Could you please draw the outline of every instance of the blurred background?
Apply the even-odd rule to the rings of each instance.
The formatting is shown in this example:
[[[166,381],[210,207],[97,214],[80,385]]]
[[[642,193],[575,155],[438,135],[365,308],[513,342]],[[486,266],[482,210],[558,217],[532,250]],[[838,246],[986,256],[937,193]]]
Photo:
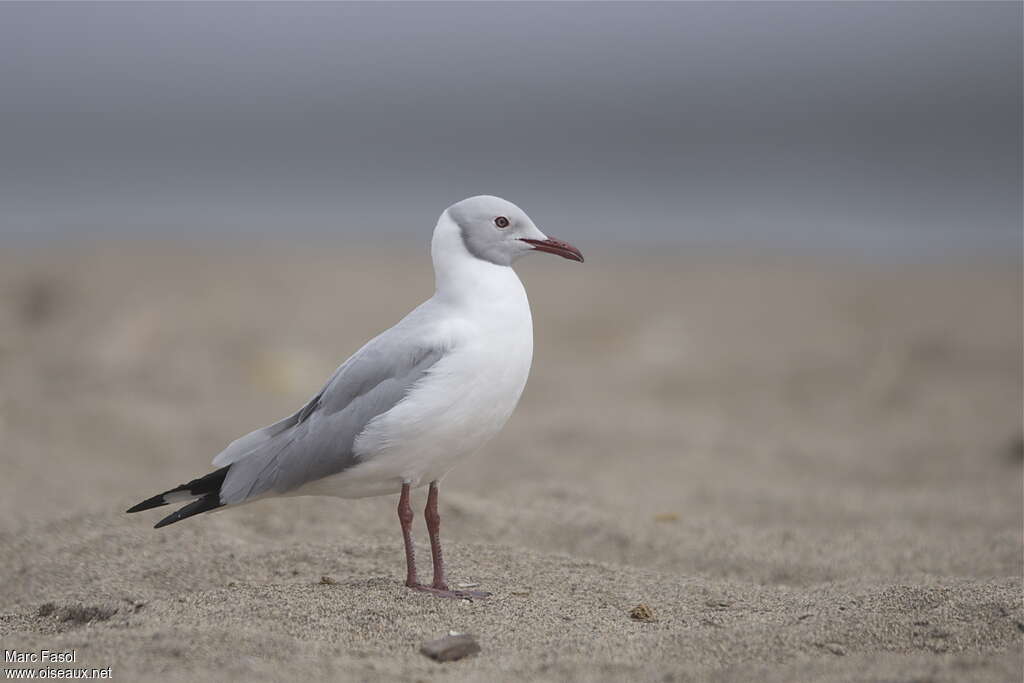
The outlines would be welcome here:
[[[542,577],[574,559],[613,563],[635,587],[653,574],[793,587],[947,583],[979,604],[996,604],[968,587],[1022,571],[1022,3],[812,3],[0,3],[0,543],[0,565],[10,610],[77,595],[145,596],[153,605],[239,580],[310,583],[320,575],[397,578],[402,561],[391,499],[269,501],[152,532],[152,519],[120,514],[129,504],[208,471],[210,459],[233,438],[296,410],[349,354],[431,294],[428,244],[438,214],[465,195],[496,193],[521,205],[543,230],[580,247],[585,265],[536,256],[518,267],[534,304],[535,366],[518,412],[496,441],[450,476],[441,503],[454,566],[491,585],[506,583],[512,561],[522,582],[558,586]],[[1020,636],[981,610],[948,626],[960,649]],[[143,640],[117,654],[140,672],[181,663]],[[168,565],[164,549],[183,540],[197,551]],[[670,643],[643,655],[648,664],[675,651]],[[862,633],[863,618],[842,632]]]
[[[1021,53],[1020,3],[910,3],[733,3],[583,4],[565,3],[183,4],[5,3],[0,10],[0,132],[2,144],[0,237],[208,234],[414,239],[424,244],[434,217],[447,205],[472,194],[498,193],[524,205],[555,232],[573,231],[585,244],[652,241],[858,248],[878,257],[960,249],[1020,250]]]

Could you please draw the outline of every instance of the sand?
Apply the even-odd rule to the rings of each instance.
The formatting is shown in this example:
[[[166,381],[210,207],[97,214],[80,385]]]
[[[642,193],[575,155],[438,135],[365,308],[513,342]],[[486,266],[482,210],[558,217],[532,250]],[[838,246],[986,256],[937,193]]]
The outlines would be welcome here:
[[[443,534],[453,583],[475,583],[495,596],[476,602],[442,600],[406,590],[394,498],[345,501],[305,497],[262,502],[153,530],[161,511],[125,516],[128,505],[210,470],[209,461],[230,439],[296,409],[346,356],[429,293],[430,267],[420,252],[330,244],[233,246],[178,241],[5,246],[0,252],[0,642],[6,650],[74,649],[77,667],[110,667],[115,680],[421,680],[656,681],[931,680],[1020,681],[1024,656],[1022,592],[1021,295],[1019,266],[982,261],[925,266],[858,266],[833,255],[741,253],[717,250],[587,249],[586,265],[537,257],[520,269],[534,303],[536,346],[533,374],[517,413],[499,438],[448,477],[442,489]],[[437,663],[419,653],[420,643],[454,631],[474,633],[482,652],[459,662]],[[629,617],[639,603],[651,609],[651,622]],[[428,549],[418,515],[421,560]]]

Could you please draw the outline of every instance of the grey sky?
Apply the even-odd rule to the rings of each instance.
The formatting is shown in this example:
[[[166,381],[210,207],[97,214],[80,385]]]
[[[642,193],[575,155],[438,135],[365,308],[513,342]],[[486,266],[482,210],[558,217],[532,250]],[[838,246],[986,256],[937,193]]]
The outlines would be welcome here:
[[[1021,242],[1021,3],[466,4],[2,3],[0,15],[0,240],[5,235],[183,232],[426,234],[444,206],[471,193],[496,193],[522,204],[544,229],[621,238],[811,243],[815,245],[1016,247]]]

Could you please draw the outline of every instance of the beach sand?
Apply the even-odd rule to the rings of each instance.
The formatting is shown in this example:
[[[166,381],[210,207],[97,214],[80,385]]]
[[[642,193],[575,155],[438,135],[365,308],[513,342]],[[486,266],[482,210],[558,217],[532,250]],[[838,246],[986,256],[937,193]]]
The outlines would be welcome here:
[[[534,306],[536,348],[533,372],[519,408],[501,436],[445,479],[440,500],[451,583],[477,584],[494,597],[476,602],[443,600],[406,590],[395,497],[355,500],[300,498],[264,501],[152,530],[166,509],[126,516],[127,506],[211,470],[210,459],[233,438],[296,410],[349,354],[429,295],[432,278],[425,250],[265,243],[242,248],[181,238],[180,242],[53,243],[0,249],[0,642],[6,651],[75,650],[75,667],[111,668],[114,680],[789,681],[1021,681],[1024,643],[1022,592],[1021,290],[1019,266],[981,262],[927,266],[855,265],[833,255],[748,254],[719,250],[587,249],[586,265],[535,256],[520,269]],[[420,644],[454,630],[476,635],[482,652],[457,662],[437,663],[419,653]],[[415,497],[421,572],[429,573],[421,490]],[[630,618],[637,604],[649,606],[653,621]]]

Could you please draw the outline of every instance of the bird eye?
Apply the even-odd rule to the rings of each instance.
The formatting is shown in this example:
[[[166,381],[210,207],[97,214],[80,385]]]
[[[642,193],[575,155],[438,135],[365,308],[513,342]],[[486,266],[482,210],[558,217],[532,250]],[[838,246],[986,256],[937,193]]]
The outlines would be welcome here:
[[[494,220],[495,225],[499,228],[503,229],[509,226],[510,223],[507,217],[501,216],[497,216]]]

